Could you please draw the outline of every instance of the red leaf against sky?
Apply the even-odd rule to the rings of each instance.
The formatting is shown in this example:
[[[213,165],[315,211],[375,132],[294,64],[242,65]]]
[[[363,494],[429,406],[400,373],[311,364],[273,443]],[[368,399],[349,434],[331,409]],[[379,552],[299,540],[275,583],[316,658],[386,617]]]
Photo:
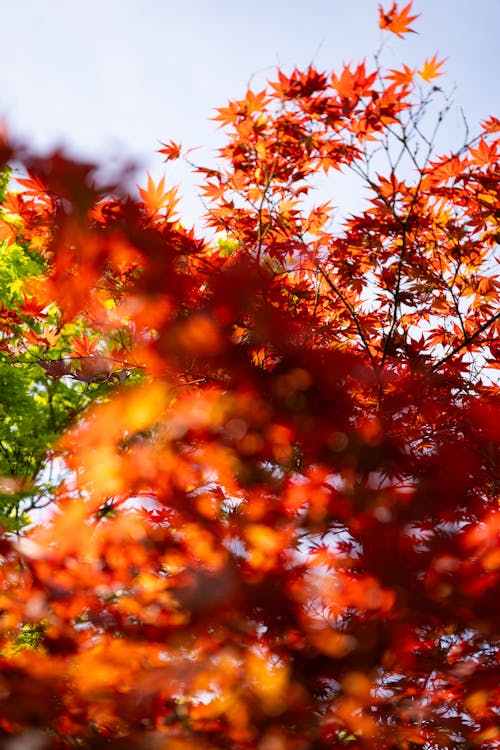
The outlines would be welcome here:
[[[178,159],[181,154],[181,145],[171,140],[166,143],[162,143],[163,148],[158,150],[158,153],[165,154],[165,162]]]
[[[401,38],[407,33],[415,33],[410,25],[415,19],[419,17],[419,14],[411,15],[413,2],[410,2],[400,10],[398,6],[398,2],[393,2],[390,8],[386,10],[379,3],[379,28],[389,31]]]
[[[389,71],[385,77],[389,80],[398,85],[407,85],[412,83],[416,71],[410,67],[404,64],[401,70],[393,69]]]

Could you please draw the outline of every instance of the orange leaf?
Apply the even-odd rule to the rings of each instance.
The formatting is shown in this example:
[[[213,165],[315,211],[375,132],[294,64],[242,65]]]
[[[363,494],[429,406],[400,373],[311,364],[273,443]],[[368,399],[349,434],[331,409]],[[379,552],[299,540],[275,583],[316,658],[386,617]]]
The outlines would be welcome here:
[[[166,209],[167,215],[171,215],[174,211],[176,205],[178,201],[177,196],[177,188],[165,189],[165,177],[162,177],[156,185],[148,172],[148,181],[146,189],[138,187],[139,192],[145,206],[148,210],[154,214],[158,213],[161,209]]]
[[[48,190],[42,179],[37,175],[28,170],[27,171],[28,178],[16,178],[16,180],[24,189],[23,193],[26,195],[30,195],[45,198]]]
[[[78,356],[83,357],[91,356],[96,353],[97,349],[97,341],[91,341],[85,332],[81,337],[74,336],[72,340],[72,345],[73,353]]]
[[[402,38],[405,33],[415,33],[410,26],[411,22],[418,18],[419,14],[411,16],[412,2],[410,2],[398,12],[398,3],[394,1],[389,11],[385,11],[379,3],[379,28],[389,31]]]
[[[484,167],[494,163],[496,159],[498,143],[496,140],[490,145],[482,138],[478,143],[477,148],[470,148],[470,154],[474,162],[480,167]]]
[[[487,132],[491,133],[500,131],[500,119],[493,116],[490,116],[489,118],[481,123],[481,127]]]
[[[392,81],[395,85],[407,85],[412,83],[415,72],[415,70],[410,68],[404,63],[402,70],[392,69],[385,75],[385,79]]]

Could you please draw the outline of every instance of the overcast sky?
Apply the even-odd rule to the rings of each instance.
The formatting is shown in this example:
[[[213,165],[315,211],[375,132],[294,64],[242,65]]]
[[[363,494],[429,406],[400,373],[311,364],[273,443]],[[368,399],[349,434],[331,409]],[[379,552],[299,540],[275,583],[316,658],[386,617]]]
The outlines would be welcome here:
[[[369,58],[381,43],[376,0],[103,0],[0,0],[2,59],[0,66],[0,112],[10,131],[41,151],[62,144],[73,154],[96,160],[131,159],[158,177],[162,172],[161,157],[154,153],[160,140],[174,139],[186,146],[201,146],[196,160],[206,162],[211,149],[221,140],[210,120],[214,108],[242,95],[251,79],[258,88],[279,64],[286,70],[314,62],[320,69],[331,70],[346,62]],[[402,41],[392,36],[384,58],[391,68],[401,63],[420,64],[436,51],[447,58],[445,83],[450,88],[456,83],[455,106],[449,119],[450,134],[460,121],[460,104],[472,128],[490,114],[500,115],[500,0],[414,0],[414,10],[423,14],[414,24],[418,32]],[[195,214],[198,208],[187,183],[187,212]]]

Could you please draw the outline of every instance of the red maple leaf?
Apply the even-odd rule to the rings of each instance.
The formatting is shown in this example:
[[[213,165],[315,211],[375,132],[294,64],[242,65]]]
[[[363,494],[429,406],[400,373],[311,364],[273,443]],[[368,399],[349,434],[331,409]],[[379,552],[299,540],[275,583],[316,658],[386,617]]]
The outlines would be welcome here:
[[[40,318],[44,318],[48,315],[42,311],[47,307],[47,302],[38,302],[35,297],[28,297],[24,293],[24,299],[22,304],[19,308],[21,313],[25,315],[31,317]]]
[[[407,33],[415,33],[414,29],[410,28],[411,22],[418,18],[420,14],[410,15],[412,8],[412,1],[400,10],[398,8],[398,3],[394,2],[389,10],[385,11],[379,3],[379,28],[389,31],[401,38]]]
[[[181,144],[176,144],[172,139],[166,143],[160,142],[163,148],[158,150],[158,153],[165,154],[165,162],[175,160],[179,158],[181,154]]]

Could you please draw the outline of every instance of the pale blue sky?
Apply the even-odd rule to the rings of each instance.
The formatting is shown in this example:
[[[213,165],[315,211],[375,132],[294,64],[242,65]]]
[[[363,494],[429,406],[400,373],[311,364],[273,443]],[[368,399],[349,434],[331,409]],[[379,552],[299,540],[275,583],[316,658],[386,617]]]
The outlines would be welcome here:
[[[214,107],[243,94],[251,76],[258,87],[278,63],[286,69],[313,61],[322,69],[338,68],[343,61],[356,61],[375,52],[381,42],[376,0],[192,0],[0,0],[2,59],[0,67],[0,112],[12,132],[40,150],[64,144],[73,154],[99,160],[115,156],[131,158],[158,177],[162,169],[160,156],[154,153],[159,140],[175,139],[187,146],[202,146],[195,158],[207,162],[211,148],[221,140],[210,120]],[[418,33],[403,42],[392,36],[384,57],[392,68],[404,61],[416,65],[436,51],[447,57],[445,85],[457,84],[456,103],[449,120],[450,135],[460,120],[458,105],[462,105],[473,131],[477,122],[491,114],[500,115],[500,0],[414,0],[414,10],[423,14],[415,23]],[[186,184],[188,214],[198,211]],[[181,167],[173,170],[172,180],[186,182]]]

